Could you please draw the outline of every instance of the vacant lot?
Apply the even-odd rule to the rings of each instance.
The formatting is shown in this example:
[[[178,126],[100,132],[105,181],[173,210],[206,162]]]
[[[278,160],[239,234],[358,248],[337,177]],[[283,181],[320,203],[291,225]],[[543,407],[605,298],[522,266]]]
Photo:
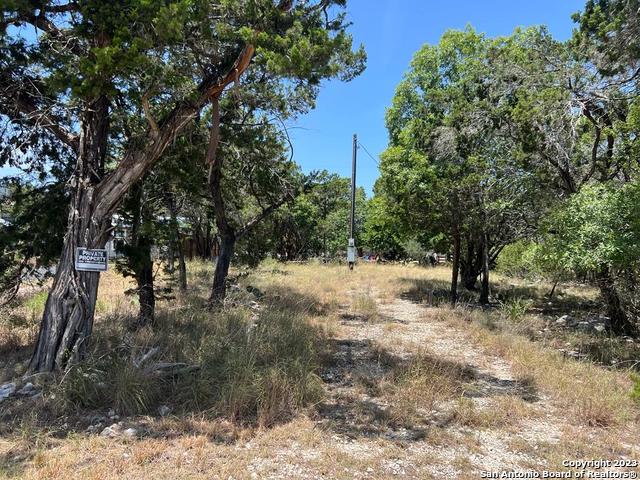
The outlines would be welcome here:
[[[562,460],[597,459],[640,459],[638,447],[638,406],[632,396],[631,360],[637,356],[635,343],[599,333],[596,322],[600,309],[594,292],[584,285],[560,286],[553,300],[546,299],[550,285],[529,284],[498,277],[492,289],[501,302],[484,311],[470,302],[453,310],[444,301],[450,270],[396,265],[359,265],[353,273],[339,265],[267,263],[238,277],[224,310],[211,314],[203,310],[210,274],[208,265],[189,264],[189,291],[179,296],[165,278],[156,327],[131,334],[125,328],[126,320],[137,311],[133,296],[123,296],[130,283],[112,272],[102,276],[92,359],[63,378],[31,378],[42,395],[12,396],[0,403],[0,476],[12,478],[345,478],[480,478],[481,471],[562,469]],[[10,311],[2,312],[0,336],[2,382],[15,380],[24,370],[45,295],[32,292]]]

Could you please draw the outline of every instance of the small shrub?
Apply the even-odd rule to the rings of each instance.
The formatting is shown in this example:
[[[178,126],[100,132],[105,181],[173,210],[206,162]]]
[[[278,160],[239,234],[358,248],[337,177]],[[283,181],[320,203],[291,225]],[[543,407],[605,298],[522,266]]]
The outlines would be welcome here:
[[[110,372],[110,385],[112,398],[111,401],[114,408],[119,412],[125,414],[133,414],[145,412],[151,410],[156,392],[159,388],[162,380],[153,378],[142,370],[134,366],[131,362],[117,357]]]
[[[636,374],[637,373],[632,373],[630,377],[633,383],[632,389],[630,394],[632,399],[639,403],[640,403],[640,375]]]
[[[108,389],[104,380],[106,376],[106,372],[97,368],[89,359],[83,363],[72,366],[70,370],[64,375],[58,387],[60,396],[63,402],[68,406],[79,408],[83,407],[88,408],[98,408],[108,403]]]
[[[121,414],[133,414],[146,412],[151,410],[158,392],[162,385],[162,380],[147,374],[141,369],[135,368],[129,357],[113,354],[95,361],[88,360],[83,363],[73,366],[62,378],[58,387],[62,401],[68,406],[76,408],[94,408],[113,407]]]
[[[501,304],[501,310],[503,314],[511,321],[516,322],[522,320],[533,303],[533,301],[529,299],[525,299],[520,297],[516,297],[518,298],[511,299]]]
[[[44,290],[34,294],[25,301],[24,305],[31,319],[38,319],[42,316],[48,295],[48,290]]]
[[[318,362],[318,352],[323,339],[320,330],[307,324],[302,315],[279,309],[273,304],[265,307],[257,320],[251,320],[243,310],[230,310],[222,312],[211,322],[209,334],[204,336],[198,351],[201,370],[188,384],[180,399],[188,405],[194,402],[201,408],[209,409],[217,414],[246,423],[256,422],[264,427],[288,418],[301,408],[318,401],[322,394],[322,382],[316,374]]]
[[[497,271],[508,276],[515,277],[535,279],[541,277],[543,270],[540,260],[540,246],[533,242],[521,240],[506,246],[501,252],[497,260]]]

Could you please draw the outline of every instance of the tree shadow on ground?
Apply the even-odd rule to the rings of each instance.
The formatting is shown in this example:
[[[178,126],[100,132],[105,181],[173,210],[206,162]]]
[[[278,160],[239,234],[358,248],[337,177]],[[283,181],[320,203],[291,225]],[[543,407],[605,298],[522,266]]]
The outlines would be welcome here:
[[[403,373],[412,362],[412,357],[400,357],[366,339],[344,339],[331,341],[333,354],[321,369],[320,376],[324,381],[328,394],[327,398],[316,407],[318,420],[327,430],[353,438],[383,438],[395,441],[416,441],[428,436],[429,429],[440,424],[430,407],[420,415],[412,415],[410,422],[397,413],[398,396],[388,396],[385,389],[403,377]],[[462,396],[468,398],[510,396],[517,397],[529,403],[538,401],[536,387],[532,382],[498,378],[485,372],[481,372],[473,365],[442,359],[428,355],[420,355],[420,362],[428,368],[437,368],[432,377],[425,377],[424,382],[433,381],[434,385],[423,387],[438,390],[438,380],[448,376],[444,383],[456,385],[451,395],[451,401]]]
[[[313,295],[299,291],[299,290],[284,286],[270,286],[263,289],[264,301],[269,306],[295,314],[318,316],[324,316],[333,312],[338,307],[330,302],[323,302]]]
[[[431,306],[437,306],[450,302],[450,283],[444,280],[432,279],[400,278],[399,281],[407,287],[402,292],[400,297],[418,303],[425,303]],[[459,303],[473,303],[477,301],[477,292],[469,292],[459,285],[458,294],[458,299]]]
[[[492,291],[495,297],[501,302],[508,302],[520,299],[527,299],[533,302],[530,309],[533,312],[545,315],[555,315],[564,314],[570,312],[579,312],[583,313],[598,312],[604,308],[602,301],[589,299],[579,295],[568,292],[562,290],[562,287],[558,287],[553,297],[549,297],[550,292],[538,285],[528,286],[498,283],[492,286]]]
[[[500,282],[491,282],[491,289],[492,297],[498,301],[494,306],[522,299],[532,301],[528,309],[530,313],[537,313],[548,316],[556,316],[570,312],[575,313],[600,313],[605,306],[601,302],[587,299],[582,296],[560,290],[552,298],[548,298],[548,293],[540,286],[505,285]],[[400,282],[406,285],[406,289],[400,294],[402,298],[418,303],[422,303],[432,306],[438,306],[450,302],[450,282],[444,280],[432,279],[400,278]],[[479,292],[475,291],[469,291],[459,284],[458,289],[458,304],[469,306],[479,306],[478,301]]]

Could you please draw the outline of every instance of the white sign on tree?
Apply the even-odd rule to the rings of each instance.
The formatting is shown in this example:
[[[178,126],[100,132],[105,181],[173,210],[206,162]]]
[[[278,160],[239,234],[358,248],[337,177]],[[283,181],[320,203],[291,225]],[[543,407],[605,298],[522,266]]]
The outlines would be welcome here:
[[[107,271],[108,263],[108,253],[106,249],[97,249],[77,248],[76,251],[75,268],[79,271]]]

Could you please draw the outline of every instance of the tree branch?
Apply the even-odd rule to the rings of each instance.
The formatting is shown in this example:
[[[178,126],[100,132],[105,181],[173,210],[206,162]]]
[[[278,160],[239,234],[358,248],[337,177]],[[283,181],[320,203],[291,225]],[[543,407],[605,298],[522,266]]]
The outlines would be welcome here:
[[[77,151],[79,146],[79,137],[65,128],[55,119],[51,115],[52,106],[39,91],[36,80],[28,77],[22,84],[17,82],[9,72],[1,72],[0,77],[0,113],[4,114],[14,123],[26,122],[34,126],[46,129],[66,145]]]

